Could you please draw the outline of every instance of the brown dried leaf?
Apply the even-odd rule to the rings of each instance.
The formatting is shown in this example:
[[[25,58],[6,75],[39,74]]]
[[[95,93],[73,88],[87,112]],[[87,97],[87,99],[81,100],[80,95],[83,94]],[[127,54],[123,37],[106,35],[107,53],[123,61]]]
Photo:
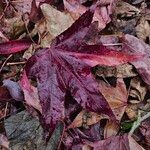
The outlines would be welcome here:
[[[136,30],[137,37],[145,41],[146,41],[147,38],[149,38],[149,41],[147,42],[150,42],[150,25],[148,21],[144,19],[146,18],[143,18],[145,17],[141,18],[140,23],[141,24],[137,25]]]
[[[67,127],[70,128],[74,128],[84,126],[88,126],[94,124],[98,122],[102,119],[105,119],[109,117],[103,114],[100,115],[96,113],[92,112],[88,112],[84,110],[82,110],[76,117],[72,123]]]
[[[115,77],[120,78],[133,77],[137,75],[137,73],[133,70],[133,66],[129,64],[122,64],[124,65],[114,66],[98,66],[97,70],[96,71],[96,75],[106,77]]]
[[[109,137],[117,135],[118,132],[120,127],[118,123],[113,121],[107,121],[107,123],[105,127],[104,128],[104,139]]]
[[[119,1],[117,4],[115,11],[115,12],[117,15],[120,14],[123,16],[131,17],[132,16],[136,14],[139,14],[140,12],[140,10],[134,6],[129,4],[130,3],[127,3],[123,1]]]
[[[48,47],[50,44],[52,40],[52,34],[51,36],[49,32],[48,32],[46,19],[45,18],[40,20],[35,24],[35,26],[31,33],[31,37],[35,36],[37,33],[39,36],[40,46],[44,47]]]
[[[109,104],[116,118],[116,119],[120,121],[125,111],[125,109],[127,105],[127,92],[126,87],[124,83],[123,79],[118,79],[116,87],[112,87],[103,81],[100,81],[99,85],[99,89],[102,94],[105,98]]]
[[[74,22],[74,21],[70,14],[69,13],[61,12],[51,6],[52,5],[47,4],[43,4],[42,6],[41,4],[41,9],[46,20],[46,24],[47,30],[51,36],[51,40],[71,26]]]
[[[129,119],[134,120],[137,118],[138,112],[138,105],[136,104],[128,104],[127,108],[126,109],[126,113],[129,118]]]
[[[129,96],[133,98],[128,100],[130,101],[129,102],[133,104],[134,103],[139,103],[144,100],[144,98],[148,90],[146,86],[141,80],[139,77],[134,77],[136,78],[131,79],[130,85]]]

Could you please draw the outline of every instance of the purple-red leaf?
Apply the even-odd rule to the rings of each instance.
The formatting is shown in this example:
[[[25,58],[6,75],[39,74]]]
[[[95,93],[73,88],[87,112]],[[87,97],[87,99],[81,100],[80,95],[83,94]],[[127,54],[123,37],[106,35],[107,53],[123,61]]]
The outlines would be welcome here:
[[[126,134],[122,136],[114,136],[110,138],[103,140],[92,143],[89,142],[85,143],[93,148],[93,150],[110,150],[115,148],[115,150],[133,150],[131,149],[141,150],[143,149],[132,137]]]
[[[122,64],[135,59],[139,58],[139,56],[130,55],[112,50],[110,50],[103,46],[95,45],[91,45],[82,46],[83,40],[87,33],[92,20],[93,12],[90,10],[84,14],[67,30],[57,37],[55,41],[49,49],[41,49],[27,61],[26,68],[27,76],[30,77],[35,78],[37,82],[37,87],[40,101],[42,108],[42,116],[45,128],[51,133],[52,133],[54,129],[57,122],[65,119],[65,100],[67,96],[68,91],[79,105],[88,110],[99,113],[103,113],[108,115],[114,118],[114,115],[106,100],[99,91],[98,84],[91,73],[91,67],[100,64],[104,64],[109,66]],[[21,87],[24,88],[24,86]]]
[[[49,124],[52,130],[53,131],[58,120],[64,119],[64,104],[66,93],[69,90],[71,94],[80,105],[84,108],[91,111],[108,114],[109,116],[113,117],[113,113],[108,104],[98,90],[98,84],[95,80],[91,73],[91,66],[100,64],[111,65],[116,65],[121,64],[130,60],[131,60],[132,56],[128,56],[124,54],[117,52],[105,49],[101,49],[103,53],[100,55],[95,55],[89,52],[88,51],[88,45],[87,48],[87,53],[82,53],[68,52],[62,51],[55,49],[44,49],[39,51],[36,55],[32,56],[29,60],[27,64],[27,71],[29,75],[36,78],[38,83],[38,88],[39,96],[42,107],[42,114],[46,124]],[[114,61],[115,62],[111,64],[110,57]],[[100,50],[99,53],[100,54]]]
[[[52,45],[56,46],[61,49],[66,50],[76,51],[81,45],[84,42],[82,41],[85,36],[89,30],[89,28],[91,24],[93,16],[93,14],[92,10],[88,10],[88,11],[84,13],[81,17],[72,24],[72,26],[65,31],[63,33],[56,37]]]
[[[18,52],[25,51],[28,47],[29,49],[29,47],[31,44],[32,43],[31,40],[18,40],[14,41],[11,41],[3,43],[0,43],[0,54],[10,54]]]
[[[93,77],[90,71],[91,67],[85,63],[80,58],[69,55],[67,53],[51,49],[43,49],[30,59],[28,63],[34,59],[37,61],[35,63],[30,70],[29,76],[30,75],[36,77],[38,84],[38,90],[41,103],[42,107],[42,114],[46,124],[50,124],[51,129],[52,128],[53,130],[55,126],[57,121],[64,118],[64,102],[67,90],[68,90],[72,93],[71,94],[75,99],[82,107],[91,111],[97,112],[100,113],[102,112],[111,116],[113,116],[113,114],[107,103],[102,95],[99,93],[98,88],[98,84]]]

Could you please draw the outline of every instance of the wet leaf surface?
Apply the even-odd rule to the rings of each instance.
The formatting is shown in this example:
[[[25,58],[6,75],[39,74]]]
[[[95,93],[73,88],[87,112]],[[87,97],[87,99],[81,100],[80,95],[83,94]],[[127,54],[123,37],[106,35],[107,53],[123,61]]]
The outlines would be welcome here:
[[[0,2],[0,103],[0,149],[25,149],[33,150],[40,149],[63,150],[68,149],[72,150],[111,149],[149,149],[149,138],[150,96],[149,92],[150,88],[149,70],[149,40],[150,4],[148,0],[143,1],[139,0],[100,0],[60,0],[33,0],[11,1],[5,0]],[[3,138],[5,135],[8,139],[8,141]]]

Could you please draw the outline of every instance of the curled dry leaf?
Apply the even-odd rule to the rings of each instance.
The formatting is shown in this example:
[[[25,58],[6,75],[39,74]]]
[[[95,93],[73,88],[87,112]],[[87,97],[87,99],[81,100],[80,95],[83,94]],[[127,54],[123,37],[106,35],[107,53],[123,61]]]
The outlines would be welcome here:
[[[34,50],[35,50],[33,45],[32,45],[24,52],[23,57],[23,58],[27,60],[34,54]]]
[[[147,41],[149,44],[150,40],[150,25],[148,21],[144,19],[146,18],[145,17],[141,18],[140,23],[140,24],[137,25],[136,28],[137,37],[145,41],[146,41],[147,38],[149,38],[149,41]]]
[[[129,3],[123,1],[119,1],[116,6],[115,12],[117,16],[118,15],[121,14],[123,18],[124,17],[127,16],[125,17],[130,17],[136,15],[140,13],[140,10],[134,6],[129,4]]]
[[[24,94],[24,98],[26,102],[27,105],[31,106],[37,110],[42,113],[42,109],[40,103],[38,95],[38,92],[36,88],[31,85],[26,75],[26,72],[24,71],[21,79],[19,83],[22,88]]]
[[[119,124],[119,123],[112,121],[107,121],[106,126],[104,128],[104,139],[108,138],[112,136],[116,136],[118,132],[120,127]]]
[[[129,102],[133,104],[134,103],[139,103],[144,100],[145,96],[148,91],[147,87],[146,86],[141,80],[139,77],[134,77],[136,78],[131,79],[129,92],[129,96],[133,97],[129,99]]]
[[[78,114],[74,120],[68,127],[68,129],[71,128],[75,128],[85,126],[83,125],[88,126],[94,124],[98,122],[102,119],[108,119],[108,116],[103,114],[99,114],[92,112],[88,112],[84,110],[82,111]]]
[[[45,19],[42,19],[36,23],[34,28],[31,33],[31,35],[32,37],[36,35],[37,33],[39,36],[39,40],[41,48],[42,47],[49,47],[50,44],[52,40],[52,37],[48,31],[47,27],[47,23]]]
[[[16,38],[15,39],[19,37],[22,33],[26,31],[25,26],[25,22],[24,22],[22,17],[23,13],[14,8],[13,5],[9,4],[13,1],[9,2],[7,3],[9,3],[8,8],[5,4],[4,2],[3,5],[5,5],[3,10],[3,12],[6,7],[7,7],[7,9],[4,14],[2,18],[1,17],[0,27],[3,34],[4,32],[4,34],[8,39],[12,39]]]
[[[99,89],[100,91],[103,95],[109,104],[112,110],[115,115],[116,119],[120,121],[125,111],[127,104],[127,92],[125,84],[123,80],[124,79],[118,79],[116,87],[113,87],[103,81],[100,81],[99,84]]]
[[[137,118],[138,114],[138,105],[136,104],[128,104],[126,110],[125,109],[127,116],[130,118],[128,119],[135,120]]]

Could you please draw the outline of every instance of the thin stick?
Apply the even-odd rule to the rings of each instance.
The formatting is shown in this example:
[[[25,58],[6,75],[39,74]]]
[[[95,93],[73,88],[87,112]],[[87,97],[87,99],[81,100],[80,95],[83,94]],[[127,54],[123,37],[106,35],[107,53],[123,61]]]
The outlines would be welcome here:
[[[17,65],[22,65],[26,63],[26,61],[21,61],[23,62],[13,62],[5,64],[8,66]]]
[[[12,54],[10,54],[6,59],[2,65],[0,69],[0,73],[7,62],[12,56]]]
[[[122,46],[122,43],[111,43],[109,44],[102,44],[105,46]]]
[[[139,127],[141,123],[141,122],[150,117],[150,112],[149,112],[145,115],[142,117],[141,116],[141,112],[139,110],[138,118],[136,122],[135,121],[129,133],[131,135],[134,133],[135,129]]]

